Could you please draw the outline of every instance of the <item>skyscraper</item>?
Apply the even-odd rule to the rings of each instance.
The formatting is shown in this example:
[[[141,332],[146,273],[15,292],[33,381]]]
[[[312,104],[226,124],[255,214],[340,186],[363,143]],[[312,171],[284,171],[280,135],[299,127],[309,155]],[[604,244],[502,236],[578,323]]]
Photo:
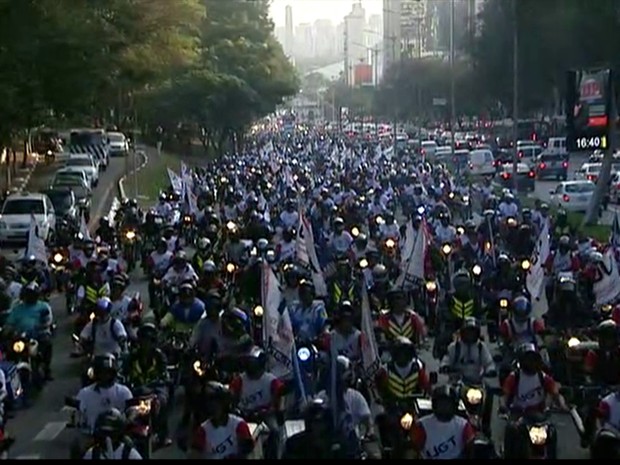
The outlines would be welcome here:
[[[335,29],[331,21],[327,19],[319,19],[314,22],[314,42],[315,52],[317,57],[331,57],[335,56],[336,50],[336,44]]]
[[[294,56],[301,58],[309,58],[314,57],[315,53],[314,46],[314,39],[312,25],[309,23],[299,23],[295,30],[295,45]]]
[[[368,20],[368,23],[366,31],[367,40],[366,43],[368,46],[372,47],[381,42],[383,27],[383,21],[381,15],[371,15]]]
[[[292,7],[288,4],[285,8],[285,20],[284,43],[284,51],[287,56],[292,56],[294,48],[293,20],[293,14]]]
[[[365,10],[362,5],[360,0],[352,5],[352,10],[345,18],[346,50],[345,63],[346,71],[348,78],[347,82],[352,82],[352,77],[353,67],[361,62],[368,63],[368,52],[365,43],[365,35],[364,31],[366,23],[365,16]]]

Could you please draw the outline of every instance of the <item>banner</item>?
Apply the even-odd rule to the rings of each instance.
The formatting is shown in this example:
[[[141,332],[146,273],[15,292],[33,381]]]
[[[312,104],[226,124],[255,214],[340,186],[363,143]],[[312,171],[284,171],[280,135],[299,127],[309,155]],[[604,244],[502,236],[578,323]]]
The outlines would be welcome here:
[[[294,348],[294,336],[288,308],[284,307],[284,311],[280,314],[280,308],[283,298],[276,275],[268,263],[264,263],[262,270],[262,305],[264,310],[263,321],[263,337],[264,345],[269,357],[268,362],[268,370],[280,379],[286,379],[292,377],[294,370],[293,362]]]
[[[620,274],[618,270],[618,264],[614,258],[612,249],[608,248],[603,257],[602,269],[601,270],[602,277],[600,281],[594,283],[593,288],[596,304],[600,305],[612,302],[620,296]]]
[[[321,297],[327,296],[327,286],[317,257],[312,227],[305,217],[300,211],[300,221],[297,233],[296,244],[296,259],[304,266],[310,268],[316,296]]]
[[[167,172],[170,182],[170,183],[174,190],[176,190],[180,192],[183,192],[183,183],[182,178],[177,175],[174,171],[169,168],[167,168]]]
[[[25,253],[26,258],[33,256],[39,261],[46,265],[48,261],[46,246],[44,240],[38,236],[38,228],[36,220],[34,214],[31,213],[30,220],[30,227],[28,235],[28,241]]]
[[[361,329],[363,334],[362,345],[362,363],[365,381],[368,388],[371,408],[376,405],[379,397],[376,391],[375,380],[377,374],[381,367],[381,362],[379,354],[378,345],[376,340],[370,305],[368,293],[366,286],[362,286]]]
[[[409,239],[409,232],[416,234],[411,252],[401,268],[401,273],[398,277],[395,283],[395,287],[407,288],[418,280],[424,280],[425,276],[424,269],[424,265],[429,235],[425,223],[421,223],[419,230],[416,233],[412,226],[410,232],[407,228],[407,237],[405,243],[405,248]]]
[[[526,286],[530,294],[534,299],[539,297],[542,290],[545,279],[544,270],[544,265],[550,253],[549,221],[547,220],[539,236],[532,259],[532,264],[530,269],[526,278]]]
[[[87,222],[86,222],[84,214],[82,212],[81,218],[80,229],[80,233],[84,239],[89,240],[91,239],[91,237]]]

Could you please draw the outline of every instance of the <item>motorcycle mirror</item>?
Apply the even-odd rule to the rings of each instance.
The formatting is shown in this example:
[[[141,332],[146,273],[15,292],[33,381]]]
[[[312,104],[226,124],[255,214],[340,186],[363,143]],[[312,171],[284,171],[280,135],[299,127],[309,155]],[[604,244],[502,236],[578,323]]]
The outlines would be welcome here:
[[[431,385],[434,385],[438,383],[438,373],[433,371],[429,373],[429,378]]]

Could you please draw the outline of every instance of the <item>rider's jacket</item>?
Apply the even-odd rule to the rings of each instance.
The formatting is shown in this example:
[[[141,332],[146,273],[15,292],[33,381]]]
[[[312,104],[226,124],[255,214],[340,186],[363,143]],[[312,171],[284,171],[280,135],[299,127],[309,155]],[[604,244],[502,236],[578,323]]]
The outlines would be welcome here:
[[[163,352],[156,348],[142,360],[138,351],[132,351],[129,355],[125,362],[127,379],[132,386],[146,386],[153,383],[165,381],[167,377],[166,364],[166,358]]]
[[[205,261],[208,260],[208,256],[203,256],[200,252],[196,252],[193,256],[191,262],[192,267],[196,270],[202,271],[203,267]]]
[[[172,207],[169,203],[164,201],[157,204],[154,208],[155,214],[158,216],[160,216],[165,219],[168,220],[170,215],[172,211]]]
[[[500,333],[505,340],[510,342],[513,347],[517,347],[524,343],[532,343],[537,345],[536,335],[544,331],[545,327],[543,320],[532,318],[528,318],[526,321],[520,322],[514,318],[510,318],[503,321],[500,326]]]
[[[440,224],[435,227],[435,235],[437,239],[440,243],[452,243],[456,240],[457,236],[456,230],[453,226],[449,225],[444,227],[444,226]]]
[[[400,231],[399,226],[396,222],[391,224],[381,224],[379,227],[379,231],[381,239],[385,239],[390,238],[396,240],[400,240]]]
[[[349,249],[353,243],[353,239],[347,230],[339,234],[333,233],[330,239],[330,245],[333,250],[337,253],[346,253]]]
[[[242,454],[241,446],[241,442],[253,440],[248,424],[244,419],[235,415],[229,414],[227,423],[222,426],[216,426],[209,420],[202,423],[197,430],[194,436],[192,446],[193,449],[203,453],[205,459],[223,459],[233,456],[238,456]]]
[[[128,337],[126,330],[123,324],[120,320],[114,318],[110,318],[104,321],[97,319],[89,321],[83,329],[80,335],[80,340],[87,341],[93,345],[93,353],[95,356],[102,355],[109,353],[119,356],[122,350],[121,343],[125,341]]]
[[[22,302],[17,303],[11,310],[4,324],[10,327],[20,333],[26,333],[30,335],[36,335],[42,328],[52,323],[52,310],[48,303],[41,301],[37,301],[34,305],[29,305]]]
[[[417,341],[424,336],[425,331],[424,322],[418,314],[412,310],[408,309],[402,314],[396,314],[391,311],[381,312],[378,320],[377,325],[390,341],[398,337],[404,337],[413,341]]]
[[[127,386],[119,383],[115,383],[109,387],[102,387],[95,383],[81,389],[78,393],[76,397],[79,404],[80,418],[81,422],[80,427],[81,431],[87,434],[92,434],[93,432],[96,420],[100,414],[111,408],[115,408],[122,412],[126,411],[127,405],[127,401],[133,398],[131,391]]]
[[[577,257],[570,251],[562,254],[558,251],[553,251],[549,256],[545,265],[548,270],[554,275],[561,272],[577,271],[579,268],[579,262]]]
[[[244,373],[236,377],[231,381],[230,386],[231,391],[239,401],[238,404],[241,412],[248,413],[271,410],[276,404],[282,394],[283,384],[278,378],[269,372],[266,372],[257,379],[253,379]]]
[[[527,374],[521,370],[517,369],[508,375],[502,387],[504,394],[508,399],[508,404],[510,408],[525,411],[543,411],[545,408],[546,395],[557,392],[557,387],[553,378],[541,371],[534,374]]]
[[[102,283],[93,280],[85,282],[79,289],[77,293],[78,299],[83,299],[84,303],[88,305],[95,305],[100,298],[105,297],[109,295],[109,285],[106,283]]]
[[[382,392],[387,395],[393,400],[407,399],[425,391],[429,384],[426,372],[423,364],[419,359],[415,358],[410,361],[408,365],[403,367],[399,367],[392,362],[388,363],[385,369],[379,373],[379,384],[382,388]]]
[[[205,304],[199,299],[194,297],[194,301],[190,305],[186,305],[178,301],[174,303],[162,320],[161,325],[164,326],[172,326],[172,329],[176,331],[191,331],[205,314]]]
[[[339,355],[343,355],[353,361],[360,360],[363,340],[363,333],[355,327],[349,334],[343,334],[334,329],[325,335],[323,342],[323,347],[328,351],[334,350]]]
[[[321,334],[326,325],[327,315],[324,303],[320,300],[314,300],[309,307],[304,307],[301,301],[297,300],[290,306],[290,318],[296,340],[303,341],[315,341]]]
[[[455,295],[450,296],[449,306],[450,314],[458,319],[464,319],[469,317],[473,317],[476,310],[475,300],[471,297],[465,299],[461,299]]]
[[[346,282],[342,282],[336,278],[330,284],[330,288],[327,293],[331,296],[331,303],[336,307],[341,303],[345,301],[355,302],[357,294],[355,281],[351,279]]]
[[[82,460],[94,460],[109,459],[116,460],[142,460],[143,458],[137,450],[133,447],[131,442],[126,442],[121,444],[115,449],[100,450],[101,448],[92,447],[88,449],[86,453],[83,455]]]
[[[178,271],[172,266],[165,274],[162,279],[163,282],[174,285],[179,285],[183,282],[188,281],[192,281],[197,282],[199,278],[195,271],[193,267],[188,263],[182,271]]]
[[[128,296],[123,294],[118,300],[112,301],[112,308],[110,313],[112,317],[124,322],[128,318],[129,314],[129,306],[133,300]]]
[[[466,446],[473,441],[476,434],[472,425],[466,419],[455,415],[449,422],[442,422],[437,419],[434,414],[421,417],[414,425],[411,432],[412,441],[415,449],[421,453],[423,459],[430,460],[441,460],[458,459],[462,457],[465,451]]]
[[[482,378],[485,372],[489,371],[494,366],[492,357],[486,344],[480,340],[472,344],[466,344],[460,339],[449,344],[446,354],[441,363],[441,367],[449,367],[458,372],[463,381],[478,384],[482,382]]]
[[[617,393],[610,393],[600,401],[597,411],[597,415],[603,423],[603,427],[609,427],[615,430],[620,430],[620,400]]]
[[[501,202],[498,208],[501,218],[517,217],[519,212],[519,206],[514,202]]]
[[[155,274],[163,275],[169,267],[173,256],[172,252],[168,251],[168,250],[163,253],[159,253],[157,250],[150,253],[150,259],[152,270]]]

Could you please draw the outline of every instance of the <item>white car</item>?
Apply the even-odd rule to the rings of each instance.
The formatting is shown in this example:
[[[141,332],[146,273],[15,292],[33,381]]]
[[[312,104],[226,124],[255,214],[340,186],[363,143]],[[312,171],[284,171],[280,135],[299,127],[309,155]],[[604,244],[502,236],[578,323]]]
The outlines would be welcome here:
[[[50,184],[51,186],[61,180],[68,179],[77,179],[81,182],[85,184],[90,190],[90,184],[86,173],[82,170],[74,168],[62,168],[57,170]]]
[[[432,140],[424,140],[426,141],[422,141],[421,146],[422,155],[425,156],[429,157],[433,157],[435,154],[438,146],[436,142]]]
[[[98,165],[89,154],[71,154],[65,165],[65,170],[77,170],[82,171],[86,174],[87,180],[93,187],[97,186],[99,181],[99,172]]]
[[[475,176],[488,175],[495,175],[496,169],[494,162],[494,157],[490,149],[476,149],[469,152],[468,169],[470,174]]]
[[[124,156],[128,155],[129,149],[129,144],[127,139],[123,133],[117,132],[108,132],[107,134],[109,142],[109,152],[110,156]]]
[[[595,189],[595,184],[590,181],[583,181],[565,181],[558,184],[556,188],[550,191],[550,200],[551,204],[567,211],[578,212],[585,212],[587,209]]]
[[[601,163],[584,163],[579,170],[575,172],[574,179],[577,180],[586,180],[591,181],[595,184],[597,182],[602,165]]]
[[[38,193],[26,193],[10,195],[4,202],[0,216],[0,243],[27,243],[31,219],[33,213],[37,224],[39,237],[47,241],[53,234],[56,222],[55,212],[52,202],[46,195]]]

